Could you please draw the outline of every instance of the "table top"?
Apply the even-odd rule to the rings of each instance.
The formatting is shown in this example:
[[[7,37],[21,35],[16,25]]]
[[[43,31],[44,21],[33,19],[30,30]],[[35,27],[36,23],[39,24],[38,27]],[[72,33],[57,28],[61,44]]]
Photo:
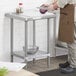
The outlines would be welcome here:
[[[21,70],[25,65],[26,67],[26,63],[22,63],[14,62],[0,62],[0,68],[6,67],[5,68],[9,70],[7,71],[17,71]]]
[[[38,75],[33,73],[25,70],[23,69],[21,70],[17,72],[18,71],[13,71],[9,72],[6,76],[40,76]]]
[[[38,9],[31,9],[29,10],[25,10],[24,13],[16,14],[18,13],[13,12],[9,13],[5,13],[5,16],[11,18],[22,20],[27,21],[28,20],[32,20],[41,19],[54,18],[56,16],[55,13],[51,12],[46,12],[45,14],[41,14]]]

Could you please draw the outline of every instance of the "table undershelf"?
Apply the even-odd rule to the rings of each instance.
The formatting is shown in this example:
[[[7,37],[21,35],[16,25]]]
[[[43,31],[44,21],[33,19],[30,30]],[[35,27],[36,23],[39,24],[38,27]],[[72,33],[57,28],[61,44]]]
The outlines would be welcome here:
[[[47,51],[42,51],[40,50],[34,54],[27,54],[27,58],[26,56],[27,61],[30,59],[34,59],[35,58],[36,59],[37,58],[50,56],[50,53],[45,52]],[[14,51],[13,54],[14,56],[19,57],[23,59],[24,59],[25,55],[24,57],[24,52],[22,51]]]

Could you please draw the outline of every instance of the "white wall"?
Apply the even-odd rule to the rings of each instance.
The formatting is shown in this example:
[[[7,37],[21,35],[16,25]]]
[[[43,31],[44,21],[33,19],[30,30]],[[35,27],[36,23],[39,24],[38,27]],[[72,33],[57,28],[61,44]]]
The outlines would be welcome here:
[[[23,6],[24,4],[24,9],[30,9],[31,7],[31,9],[39,6],[43,3],[44,3],[48,0],[2,0],[0,4],[0,60],[3,61],[10,61],[10,22],[9,18],[7,18],[3,15],[7,12],[15,11],[16,6],[17,7],[19,2],[23,2],[24,3]],[[22,50],[22,48],[24,45],[24,40],[23,42],[24,38],[24,22],[23,22],[16,20],[14,22],[15,26],[14,35],[15,33],[14,38],[14,50]],[[41,48],[39,49],[46,50],[46,19],[45,21],[41,20],[43,21],[37,21],[37,26],[36,24],[37,28],[37,32],[36,30],[37,35],[36,37],[37,41],[37,45]],[[51,34],[50,39],[50,43],[52,40],[52,30],[53,32],[52,28],[53,24],[52,22],[53,22],[51,19],[51,25],[50,29],[51,27],[50,33],[51,31],[50,36]],[[29,34],[31,32],[32,24],[32,22],[29,22],[29,26],[31,26],[29,29]],[[50,45],[50,48],[52,48],[52,45]],[[52,55],[52,50],[51,52],[51,57]],[[29,38],[31,41],[30,35]],[[29,42],[30,44],[30,41]]]

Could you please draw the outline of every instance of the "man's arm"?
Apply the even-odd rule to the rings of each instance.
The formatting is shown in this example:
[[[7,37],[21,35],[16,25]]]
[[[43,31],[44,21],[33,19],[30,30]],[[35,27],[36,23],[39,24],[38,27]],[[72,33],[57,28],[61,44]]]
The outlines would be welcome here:
[[[48,9],[46,10],[50,11],[57,10],[59,8],[64,8],[66,4],[67,5],[68,4],[70,0],[53,0],[52,4],[50,1],[51,0],[49,0],[49,4],[46,3],[42,6],[47,6]],[[75,6],[76,6],[76,5],[75,4]]]
[[[48,6],[48,10],[50,11],[51,10],[56,10],[58,8],[64,8],[66,4],[67,5],[69,2],[69,0],[55,0],[53,4],[52,2],[52,4]]]
[[[40,6],[48,7],[47,8],[47,10],[50,11],[56,10],[58,7],[57,0],[46,0],[48,1],[44,4]]]

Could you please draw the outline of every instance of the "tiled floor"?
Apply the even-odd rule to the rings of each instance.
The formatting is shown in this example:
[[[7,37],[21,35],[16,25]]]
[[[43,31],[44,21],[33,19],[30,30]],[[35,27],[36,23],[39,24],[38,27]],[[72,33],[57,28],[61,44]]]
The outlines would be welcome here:
[[[36,60],[35,63],[31,62],[28,63],[28,65],[27,70],[28,70],[35,73],[45,71],[55,69],[60,67],[58,66],[60,62],[61,63],[62,63],[66,61],[67,60],[67,56],[58,56],[60,57],[51,58],[50,67],[49,69],[47,66],[47,59]]]

